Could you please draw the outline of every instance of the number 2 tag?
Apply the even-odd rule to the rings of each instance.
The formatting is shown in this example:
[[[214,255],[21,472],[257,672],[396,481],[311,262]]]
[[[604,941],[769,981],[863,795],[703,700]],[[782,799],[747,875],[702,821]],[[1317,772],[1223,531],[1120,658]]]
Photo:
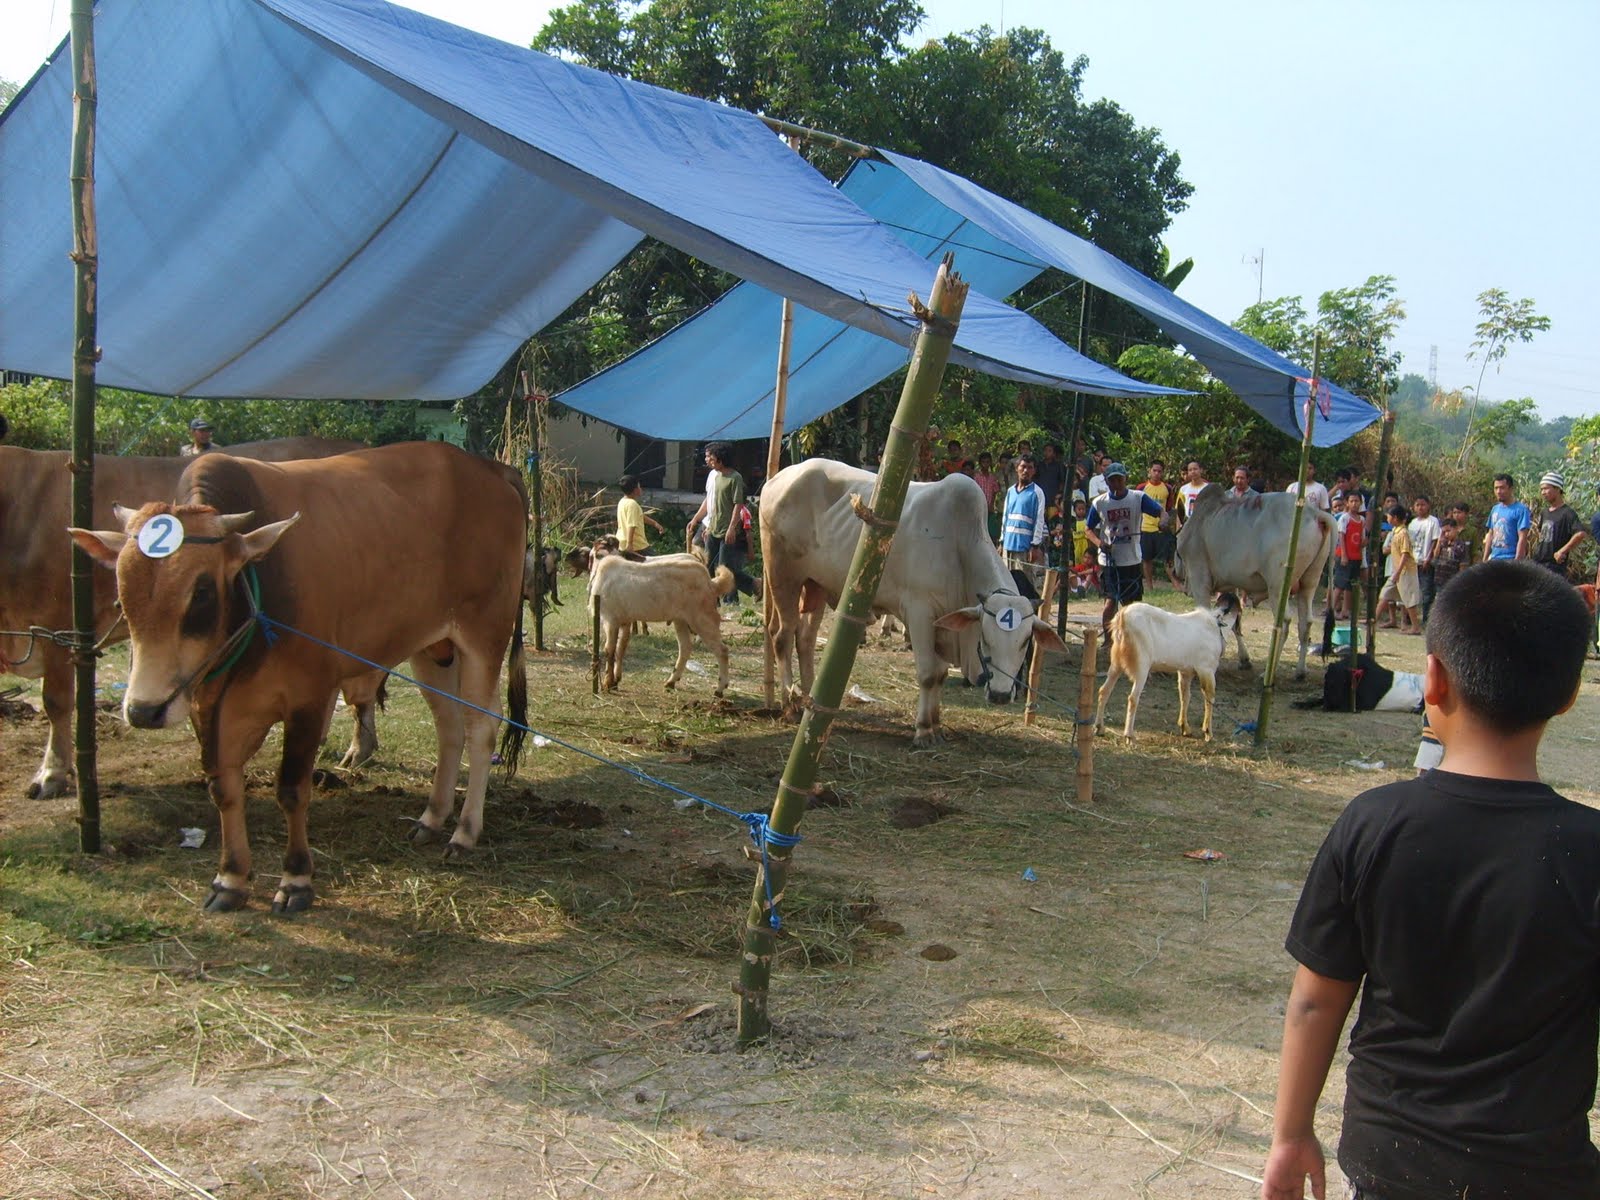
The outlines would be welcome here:
[[[180,522],[173,515],[161,514],[152,518],[141,527],[137,536],[138,549],[148,557],[159,559],[169,556],[181,547],[184,540],[184,531]]]
[[[995,614],[996,623],[1004,630],[1008,632],[1015,632],[1020,626],[1024,615],[1015,607],[1007,606]]]

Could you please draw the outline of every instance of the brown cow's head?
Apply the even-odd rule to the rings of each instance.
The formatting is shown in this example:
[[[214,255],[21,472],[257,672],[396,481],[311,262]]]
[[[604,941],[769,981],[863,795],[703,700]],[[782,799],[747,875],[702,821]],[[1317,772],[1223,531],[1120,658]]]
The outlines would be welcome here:
[[[226,627],[227,599],[245,565],[265,555],[300,514],[247,533],[238,532],[253,520],[253,513],[223,515],[206,506],[152,503],[136,511],[116,506],[113,512],[124,527],[121,531],[68,530],[74,541],[100,565],[116,571],[119,600],[131,639],[131,666],[123,713],[129,724],[144,728],[173,727],[188,719],[191,690],[197,681],[224,658],[235,629]]]

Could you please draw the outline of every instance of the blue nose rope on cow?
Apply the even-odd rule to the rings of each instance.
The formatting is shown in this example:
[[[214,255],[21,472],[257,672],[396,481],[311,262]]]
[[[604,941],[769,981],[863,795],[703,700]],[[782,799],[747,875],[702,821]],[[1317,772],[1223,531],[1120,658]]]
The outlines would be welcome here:
[[[782,923],[772,889],[768,848],[791,849],[803,840],[799,834],[785,834],[771,827],[768,814],[760,812],[739,812],[637,769],[528,726],[420,681],[400,672],[269,617],[257,607],[253,615],[270,639],[276,631],[287,632],[403,681],[495,719],[597,762],[624,772],[641,781],[675,793],[703,806],[726,814],[745,824],[752,842],[761,854],[762,876],[766,891],[768,922],[772,930],[781,931]]]

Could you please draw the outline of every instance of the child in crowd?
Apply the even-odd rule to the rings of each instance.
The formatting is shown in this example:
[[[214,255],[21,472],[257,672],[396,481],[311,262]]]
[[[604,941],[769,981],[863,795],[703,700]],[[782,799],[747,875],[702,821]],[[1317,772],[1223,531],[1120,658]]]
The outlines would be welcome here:
[[[1441,522],[1440,543],[1435,553],[1434,562],[1435,595],[1469,563],[1471,542],[1470,536],[1465,536],[1457,520],[1453,517],[1446,517]]]
[[[1445,750],[1436,770],[1358,795],[1338,818],[1311,867],[1285,944],[1299,964],[1286,1011],[1273,1137],[1260,1194],[1267,1200],[1299,1200],[1309,1177],[1314,1196],[1330,1195],[1313,1116],[1347,1016],[1359,991],[1360,1009],[1353,1031],[1337,1160],[1356,1197],[1475,1200],[1575,1200],[1600,1196],[1600,1154],[1590,1140],[1588,1114],[1595,1100],[1600,1004],[1600,811],[1565,799],[1538,780],[1537,750],[1548,722],[1576,702],[1589,634],[1589,613],[1573,587],[1534,565],[1507,561],[1474,566],[1438,594],[1428,629],[1424,700],[1430,728]]]
[[[1072,578],[1073,595],[1086,595],[1091,588],[1099,590],[1099,574],[1098,567],[1089,545],[1086,526],[1087,514],[1086,500],[1075,497],[1073,504],[1075,523],[1073,527]]]
[[[1388,510],[1391,528],[1385,543],[1389,574],[1379,595],[1377,614],[1381,627],[1399,629],[1410,636],[1420,634],[1422,626],[1420,611],[1420,585],[1417,562],[1407,523],[1407,510],[1397,502]],[[1403,619],[1397,608],[1403,611]]]
[[[664,526],[653,517],[644,512],[640,500],[643,491],[641,481],[638,476],[630,474],[622,477],[618,485],[622,495],[617,507],[617,527],[616,536],[621,550],[643,553],[649,549],[649,543],[645,531],[645,524],[651,525],[659,534],[665,532]]]
[[[1353,490],[1343,497],[1345,511],[1337,517],[1334,571],[1330,600],[1336,620],[1349,620],[1351,605],[1351,589],[1359,582],[1361,575],[1362,549],[1365,525],[1361,512],[1362,496]]]

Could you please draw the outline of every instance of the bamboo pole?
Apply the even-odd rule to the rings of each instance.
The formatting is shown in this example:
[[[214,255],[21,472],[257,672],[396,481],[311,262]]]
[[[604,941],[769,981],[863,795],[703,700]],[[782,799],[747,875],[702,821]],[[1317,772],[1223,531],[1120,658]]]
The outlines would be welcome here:
[[[793,302],[786,296],[782,302],[777,372],[765,478],[770,481],[780,468],[791,355],[793,323]],[[763,678],[765,705],[769,710],[776,705],[776,614],[769,564],[764,554],[762,563],[763,577]]]
[[[1264,673],[1253,744],[1259,749],[1266,745],[1275,689],[1278,662],[1286,637],[1286,614],[1291,589],[1295,580],[1298,548],[1307,501],[1307,479],[1317,407],[1317,392],[1321,383],[1322,336],[1319,331],[1314,342],[1311,378],[1308,382],[1297,487],[1282,585],[1274,611],[1274,623],[1269,643],[1270,652]]]
[[[1028,674],[1024,718],[1025,725],[1033,726],[1036,721],[1038,691],[1042,678],[1044,652],[1036,646],[1033,651]],[[1039,607],[1040,617],[1047,611],[1055,592],[1060,573],[1054,569],[1046,569]]]
[[[533,612],[536,651],[546,651],[544,636],[544,574],[542,496],[542,448],[541,427],[543,416],[542,402],[546,397],[530,389],[528,377],[524,371],[522,378],[525,398],[529,443],[527,463],[530,476],[530,490],[533,550],[535,557]]]
[[[93,32],[93,0],[71,0],[70,31],[74,113],[70,167],[75,276],[75,305],[72,443],[72,514],[75,527],[93,528],[94,447],[96,394],[98,253],[94,169],[97,99],[97,84]],[[75,635],[75,766],[79,803],[80,847],[86,854],[100,851],[101,839],[96,746],[96,664],[95,659],[94,566],[83,549],[74,547],[72,557],[72,604]]]
[[[1368,515],[1366,538],[1371,565],[1366,583],[1366,645],[1369,656],[1376,654],[1376,618],[1377,598],[1380,587],[1377,571],[1381,548],[1377,538],[1381,525],[1381,494],[1386,485],[1386,477],[1396,416],[1388,409],[1386,392],[1380,398],[1384,411],[1374,491],[1374,500]],[[1352,665],[1354,665],[1356,651],[1354,637],[1352,643]]]
[[[1074,557],[1076,517],[1072,501],[1077,465],[1077,444],[1082,432],[1085,414],[1083,394],[1075,390],[1071,434],[1067,447],[1068,479],[1063,504],[1063,552],[1069,560]],[[1082,280],[1080,294],[1080,314],[1077,343],[1079,354],[1083,353],[1086,340],[1086,322],[1089,294],[1089,284]],[[1058,636],[1065,634],[1070,588],[1063,591],[1055,623]],[[1084,492],[1088,500],[1088,479],[1084,480]],[[1063,563],[1063,569],[1070,569],[1071,563]]]
[[[807,807],[832,719],[837,714],[883,573],[916,460],[960,319],[968,286],[953,270],[949,253],[939,267],[926,308],[913,296],[908,299],[922,324],[870,502],[857,510],[864,523],[837,611],[835,624],[797,730],[769,819],[770,829],[782,842],[794,838]],[[733,987],[738,996],[738,1043],[743,1047],[766,1039],[770,1033],[768,990],[776,936],[770,920],[784,890],[794,846],[765,844],[746,921],[739,981]]]
[[[1094,715],[1096,703],[1096,689],[1099,629],[1091,626],[1083,630],[1076,729],[1077,762],[1076,767],[1076,789],[1077,801],[1080,806],[1087,806],[1093,802],[1093,781]]]

